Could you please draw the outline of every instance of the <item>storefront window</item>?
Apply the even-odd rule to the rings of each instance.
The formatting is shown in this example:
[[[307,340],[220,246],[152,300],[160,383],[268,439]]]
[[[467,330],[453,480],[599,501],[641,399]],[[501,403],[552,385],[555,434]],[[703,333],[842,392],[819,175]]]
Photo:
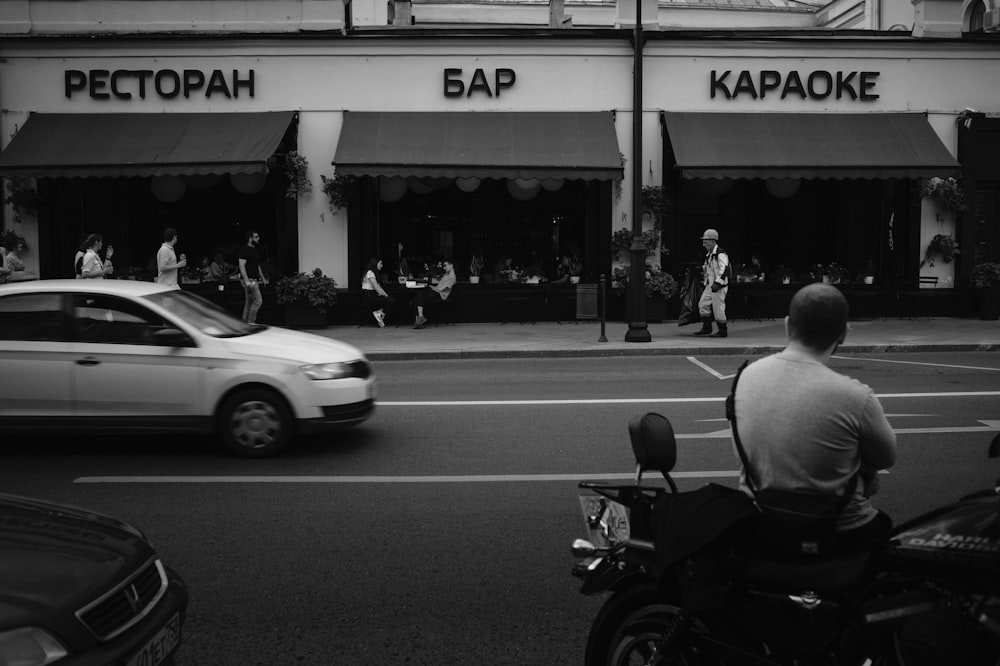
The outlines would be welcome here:
[[[398,275],[400,258],[405,259],[407,272],[417,275],[440,260],[447,259],[454,261],[459,279],[467,279],[473,254],[483,258],[482,281],[487,282],[515,281],[535,276],[551,279],[558,277],[558,263],[564,254],[579,257],[582,263],[597,250],[587,243],[587,182],[568,180],[557,188],[547,189],[534,183],[510,184],[504,180],[483,179],[473,192],[460,190],[454,180],[444,179],[439,182],[418,183],[397,201],[380,203],[377,246],[388,275]]]
[[[287,214],[282,182],[273,175],[256,182],[231,178],[225,175],[175,177],[168,180],[136,177],[40,179],[39,186],[47,203],[39,215],[40,231],[46,241],[40,258],[45,277],[71,277],[73,257],[81,240],[91,233],[100,233],[114,249],[115,277],[151,280],[154,273],[156,253],[161,244],[164,229],[171,227],[178,231],[177,255],[186,254],[192,278],[206,257],[211,261],[220,251],[228,264],[236,265],[236,250],[245,243],[245,230],[252,228],[260,232],[262,253],[278,275],[294,269],[296,246],[287,236],[294,232],[295,222],[285,223]]]

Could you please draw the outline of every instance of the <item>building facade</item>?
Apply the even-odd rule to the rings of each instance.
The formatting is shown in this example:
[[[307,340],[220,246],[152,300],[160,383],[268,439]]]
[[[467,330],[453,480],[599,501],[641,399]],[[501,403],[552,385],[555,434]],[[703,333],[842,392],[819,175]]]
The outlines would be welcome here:
[[[304,2],[294,31],[249,27],[231,32],[126,29],[94,36],[53,30],[8,35],[0,48],[0,173],[10,186],[37,190],[42,202],[36,208],[6,206],[5,223],[26,237],[28,269],[44,278],[68,276],[80,237],[99,231],[116,250],[116,271],[143,277],[165,227],[177,228],[188,258],[232,257],[248,229],[260,231],[274,275],[321,268],[347,290],[356,290],[370,257],[383,258],[387,279],[395,279],[404,258],[408,274],[450,259],[464,281],[473,255],[484,258],[484,275],[502,282],[508,261],[523,276],[555,277],[560,255],[577,255],[586,283],[611,272],[623,257],[612,257],[614,231],[633,227],[633,45],[631,29],[599,28],[380,26],[353,28],[340,3]],[[838,280],[890,292],[935,290],[931,314],[968,315],[973,307],[966,280],[973,261],[1000,261],[1000,153],[995,147],[1000,111],[1000,43],[994,34],[963,32],[963,8],[955,6],[958,31],[846,31],[806,29],[648,30],[643,51],[641,186],[661,187],[670,203],[651,262],[678,276],[699,258],[701,230],[716,227],[753,295],[819,278],[827,270]],[[968,208],[948,211],[925,192],[930,178],[953,178],[964,186]],[[938,234],[958,239],[957,260],[924,262],[927,247]],[[291,154],[304,157],[311,191],[289,196]]]

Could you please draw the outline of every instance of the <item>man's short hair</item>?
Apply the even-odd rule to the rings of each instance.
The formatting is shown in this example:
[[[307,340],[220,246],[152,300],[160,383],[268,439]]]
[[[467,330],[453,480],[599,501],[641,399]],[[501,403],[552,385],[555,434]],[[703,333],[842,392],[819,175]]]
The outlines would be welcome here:
[[[252,237],[254,235],[257,233],[256,230],[252,229],[248,229],[245,233],[245,240],[249,241]]]
[[[98,242],[102,242],[104,240],[100,234],[91,234],[87,237],[86,244],[86,248],[93,248]]]
[[[163,242],[171,242],[177,235],[176,229],[172,228],[166,228],[163,233]]]
[[[827,349],[834,343],[842,340],[846,330],[849,312],[847,300],[838,289],[828,284],[814,283],[801,288],[792,298],[789,309],[788,322],[789,337],[806,346],[819,351]]]

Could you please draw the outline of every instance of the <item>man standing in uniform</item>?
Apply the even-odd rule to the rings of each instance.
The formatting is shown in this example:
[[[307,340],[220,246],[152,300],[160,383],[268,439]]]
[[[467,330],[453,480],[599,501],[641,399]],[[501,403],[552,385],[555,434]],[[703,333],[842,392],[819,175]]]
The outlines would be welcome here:
[[[730,264],[728,255],[719,247],[719,233],[714,229],[706,229],[701,240],[706,253],[703,269],[704,288],[698,304],[703,326],[695,335],[725,338],[728,334],[725,304],[728,286],[727,270]],[[718,332],[712,334],[712,325],[713,317],[718,326]]]
[[[240,278],[245,291],[245,304],[242,319],[248,323],[256,323],[257,314],[262,304],[262,297],[260,289],[260,284],[266,284],[266,280],[261,268],[259,252],[257,248],[260,242],[260,235],[255,230],[248,230],[246,234],[247,244],[240,248],[237,254],[239,266]]]
[[[186,267],[186,256],[182,254],[179,262],[177,259],[174,248],[178,239],[176,230],[172,228],[166,228],[163,234],[163,242],[156,256],[158,273],[155,281],[160,284],[178,287],[178,269]]]

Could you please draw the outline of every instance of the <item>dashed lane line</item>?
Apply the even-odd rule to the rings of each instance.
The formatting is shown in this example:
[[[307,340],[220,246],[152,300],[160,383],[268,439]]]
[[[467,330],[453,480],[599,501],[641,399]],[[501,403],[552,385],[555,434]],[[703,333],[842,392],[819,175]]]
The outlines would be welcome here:
[[[856,362],[866,362],[885,363],[915,365],[958,369],[1000,372],[1000,368],[994,367],[971,366],[951,364],[924,362],[910,361],[856,357],[832,356],[832,358]]]
[[[569,405],[622,404],[664,404],[724,402],[725,396],[713,397],[667,398],[603,398],[581,399],[533,399],[511,400],[447,400],[425,401],[377,401],[377,407],[410,407],[415,406],[430,407],[477,406],[546,406]],[[1000,391],[971,391],[957,392],[894,393],[876,394],[877,398],[922,398],[981,397],[1000,396]]]

